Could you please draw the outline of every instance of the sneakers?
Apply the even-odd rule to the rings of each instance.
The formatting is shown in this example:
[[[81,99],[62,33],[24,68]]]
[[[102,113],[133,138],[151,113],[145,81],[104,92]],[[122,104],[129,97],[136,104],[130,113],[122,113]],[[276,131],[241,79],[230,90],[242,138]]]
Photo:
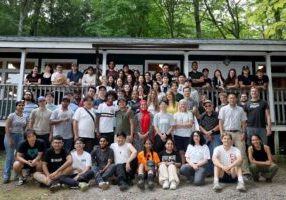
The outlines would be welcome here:
[[[252,182],[253,182],[253,176],[252,178],[251,174],[244,174],[243,176],[243,180],[245,183]]]
[[[147,185],[148,183],[148,188],[151,190],[153,190],[155,185],[154,184],[154,179],[153,174],[148,174],[148,181]]]
[[[223,189],[221,185],[217,182],[215,184],[214,182],[213,189],[215,192],[219,192]]]
[[[59,183],[55,183],[51,184],[51,186],[49,188],[49,189],[51,192],[55,192],[59,190],[61,188],[61,184]]]
[[[246,190],[245,186],[243,182],[238,182],[236,189],[241,192],[245,192]]]
[[[126,191],[128,188],[128,186],[126,182],[121,182],[119,186],[119,189],[122,191]]]
[[[139,177],[139,179],[137,185],[140,189],[144,190],[145,189],[145,185],[143,177]]]
[[[9,178],[4,178],[3,180],[3,184],[8,184],[10,182]]]
[[[177,187],[177,185],[175,181],[172,181],[170,184],[170,188],[171,190],[175,190]]]
[[[99,188],[101,188],[103,190],[107,190],[109,187],[109,182],[101,182],[98,184]]]
[[[167,180],[163,182],[162,188],[165,189],[169,189],[169,181]]]
[[[84,192],[85,191],[87,190],[89,186],[88,183],[84,182],[79,182],[79,187],[80,191]]]
[[[20,176],[17,183],[15,184],[18,186],[20,186],[24,184],[25,182],[25,181],[24,177],[22,177]]]

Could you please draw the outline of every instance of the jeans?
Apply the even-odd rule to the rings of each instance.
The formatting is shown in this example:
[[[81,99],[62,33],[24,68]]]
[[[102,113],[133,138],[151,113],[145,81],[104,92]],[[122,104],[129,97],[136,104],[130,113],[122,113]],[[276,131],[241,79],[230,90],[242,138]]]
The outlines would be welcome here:
[[[127,172],[126,169],[126,163],[120,164],[116,164],[115,167],[115,173],[118,179],[119,183],[120,184],[125,183],[129,183],[133,179],[137,169],[137,166],[138,164],[136,159],[135,159],[130,163],[131,171]]]
[[[208,141],[207,144],[209,148],[210,152],[210,156],[212,159],[213,151],[217,146],[221,145],[221,143],[220,134],[215,134],[217,135],[213,135],[213,139],[212,141]],[[206,167],[206,174],[209,175],[213,175],[214,171],[214,166],[211,158],[209,161],[208,159],[208,163]]]
[[[70,152],[73,148],[73,142],[74,142],[73,138],[69,139],[65,139],[63,140],[64,142],[64,149],[68,152]]]
[[[266,128],[261,128],[247,127],[246,131],[247,133],[247,145],[250,146],[251,144],[251,139],[252,135],[254,135],[255,134],[260,136],[263,143],[263,144],[267,145],[267,135]]]
[[[263,175],[265,178],[272,179],[274,177],[278,170],[278,166],[275,164],[273,162],[271,166],[260,166],[255,164],[251,164],[250,166],[250,170],[253,176],[253,178],[258,180],[259,178],[259,173],[263,173]]]
[[[206,166],[200,166],[198,170],[194,170],[189,164],[185,164],[181,167],[180,172],[180,174],[187,177],[188,179],[189,180],[194,183],[194,184],[200,186],[198,185],[203,185],[205,182],[205,178]]]
[[[4,143],[6,154],[6,155],[3,172],[3,179],[10,179],[11,174],[11,170],[13,165],[15,154],[16,147],[18,147],[20,143],[20,142],[24,140],[23,135],[24,134],[18,133],[11,133],[11,136],[14,141],[15,145],[13,148],[11,148],[7,134],[6,133],[4,139]]]
[[[90,180],[93,178],[95,179],[96,184],[99,184],[101,182],[108,181],[109,178],[112,177],[115,171],[115,165],[113,164],[111,164],[102,175],[100,172],[100,168],[96,166],[95,166],[90,170],[84,174],[80,177],[81,179],[89,181]]]

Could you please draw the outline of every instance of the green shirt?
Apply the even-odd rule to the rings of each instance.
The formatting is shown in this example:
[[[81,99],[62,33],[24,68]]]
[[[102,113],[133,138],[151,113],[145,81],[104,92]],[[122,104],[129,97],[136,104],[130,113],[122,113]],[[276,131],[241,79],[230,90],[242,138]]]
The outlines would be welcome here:
[[[121,110],[120,110],[115,113],[116,122],[115,133],[116,134],[123,131],[124,132],[128,135],[130,135],[130,119],[134,119],[134,112],[131,110],[130,109],[127,113],[127,109],[123,111]]]

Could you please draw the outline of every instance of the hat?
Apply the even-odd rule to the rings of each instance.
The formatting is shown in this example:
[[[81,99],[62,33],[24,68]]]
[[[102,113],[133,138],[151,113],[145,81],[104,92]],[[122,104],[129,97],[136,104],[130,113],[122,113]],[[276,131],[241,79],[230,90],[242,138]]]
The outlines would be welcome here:
[[[64,97],[63,95],[62,101],[66,100],[70,101],[70,100],[69,96],[65,95]]]
[[[101,88],[105,88],[103,89],[107,90],[105,86],[103,85],[101,85],[97,88],[100,90]]]
[[[204,105],[208,103],[212,104],[212,101],[210,100],[206,100],[203,102],[203,106]]]
[[[39,96],[37,100],[39,101],[37,102],[41,101],[45,101],[46,100],[44,96]]]
[[[126,102],[127,102],[127,99],[124,97],[119,97],[118,100],[118,102],[122,100]]]

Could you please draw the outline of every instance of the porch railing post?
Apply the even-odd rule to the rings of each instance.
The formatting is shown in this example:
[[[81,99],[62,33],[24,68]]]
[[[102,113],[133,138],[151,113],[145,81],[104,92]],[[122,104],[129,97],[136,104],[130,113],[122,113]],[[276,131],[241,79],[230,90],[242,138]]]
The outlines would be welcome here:
[[[26,59],[26,49],[21,49],[21,56],[20,71],[20,76],[18,81],[17,94],[17,101],[21,100],[23,95],[23,86],[24,78],[24,74]]]
[[[108,52],[104,51],[101,53],[103,54],[102,67],[102,75],[105,76],[106,75],[107,65],[107,53]]]
[[[190,53],[186,52],[184,54],[184,72],[186,76],[187,77],[188,77],[189,69],[189,54]]]
[[[276,119],[275,118],[275,114],[274,99],[274,95],[272,82],[272,78],[271,63],[271,55],[267,53],[265,57],[266,59],[266,71],[268,78],[269,76],[268,92],[269,100],[270,112],[272,123],[275,123]]]

